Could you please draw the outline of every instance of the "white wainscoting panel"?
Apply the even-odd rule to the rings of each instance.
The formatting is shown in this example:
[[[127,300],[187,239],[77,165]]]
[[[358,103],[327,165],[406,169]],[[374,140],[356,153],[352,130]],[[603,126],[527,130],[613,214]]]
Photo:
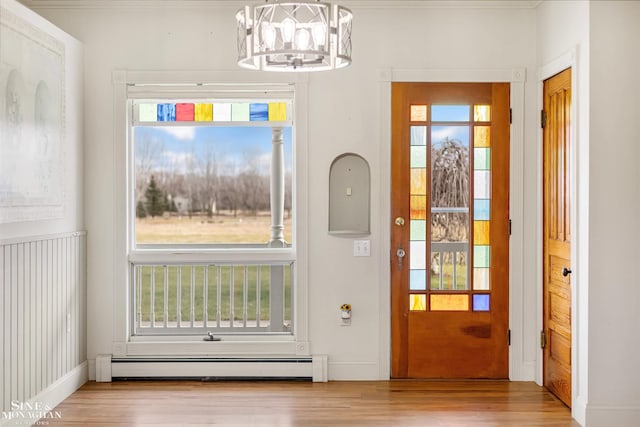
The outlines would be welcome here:
[[[0,405],[2,413],[10,412],[18,402],[29,402],[44,396],[62,379],[81,365],[86,366],[86,235],[83,231],[6,241],[0,241]]]

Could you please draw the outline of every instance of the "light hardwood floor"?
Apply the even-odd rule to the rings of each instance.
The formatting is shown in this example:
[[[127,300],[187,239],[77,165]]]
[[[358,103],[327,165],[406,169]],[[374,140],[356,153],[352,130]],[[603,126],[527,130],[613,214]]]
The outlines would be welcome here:
[[[307,382],[212,382],[186,381],[136,381],[105,383],[88,382],[54,410],[61,412],[62,419],[48,419],[49,425],[80,426],[341,426],[518,426],[580,426],[571,418],[570,410],[552,395],[534,383],[498,381],[401,381],[311,383]]]

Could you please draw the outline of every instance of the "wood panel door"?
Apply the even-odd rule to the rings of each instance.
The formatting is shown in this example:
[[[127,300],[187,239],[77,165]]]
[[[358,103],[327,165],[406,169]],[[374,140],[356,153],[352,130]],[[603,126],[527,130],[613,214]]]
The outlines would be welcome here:
[[[571,70],[568,69],[545,81],[543,90],[544,108],[542,115],[543,125],[543,243],[543,334],[542,338],[543,354],[544,385],[567,405],[571,406],[571,236],[570,209],[571,203],[570,180],[570,160]]]
[[[391,228],[392,378],[508,378],[508,330],[509,150],[509,83],[392,83],[392,223]]]

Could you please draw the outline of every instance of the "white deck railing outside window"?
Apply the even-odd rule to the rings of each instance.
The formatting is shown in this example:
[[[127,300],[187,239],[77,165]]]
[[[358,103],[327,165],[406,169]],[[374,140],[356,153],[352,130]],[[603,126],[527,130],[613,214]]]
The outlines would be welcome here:
[[[292,317],[293,261],[264,263],[234,262],[217,264],[201,263],[132,263],[132,335],[199,335],[233,333],[271,333],[290,334],[293,330]]]

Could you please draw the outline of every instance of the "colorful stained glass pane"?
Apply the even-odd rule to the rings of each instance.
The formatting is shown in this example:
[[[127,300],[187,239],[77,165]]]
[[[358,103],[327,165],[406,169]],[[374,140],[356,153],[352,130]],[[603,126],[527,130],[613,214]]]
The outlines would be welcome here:
[[[228,122],[232,121],[232,105],[229,103],[214,103],[213,106],[213,121],[218,122]]]
[[[490,221],[474,221],[474,245],[489,245],[490,241]]]
[[[491,186],[490,171],[483,170],[474,171],[474,197],[480,199],[490,199],[491,195]]]
[[[426,219],[426,196],[410,196],[410,220],[419,219]]]
[[[491,170],[491,157],[490,148],[474,148],[474,170]]]
[[[242,121],[250,121],[250,103],[233,103],[231,111],[231,121],[235,122]]]
[[[431,110],[431,122],[466,122],[470,121],[470,105],[432,105]]]
[[[411,270],[422,270],[426,269],[426,241],[410,241],[410,251],[409,255],[410,261],[409,265]]]
[[[474,126],[474,146],[479,148],[482,147],[490,147],[490,126]]]
[[[171,103],[164,103],[162,104],[157,104],[157,120],[166,122],[169,121],[176,121],[176,108],[175,104]]]
[[[426,146],[411,146],[410,163],[411,168],[425,168],[427,163],[427,151]]]
[[[469,296],[466,294],[430,294],[430,311],[469,311]]]
[[[250,121],[268,121],[269,117],[268,112],[269,107],[267,103],[251,103],[249,107],[250,117]]]
[[[490,268],[473,268],[473,290],[490,290]]]
[[[473,220],[481,220],[486,221],[490,220],[490,199],[474,199],[474,204],[473,208],[474,216]]]
[[[473,262],[474,268],[490,268],[490,247],[485,245],[486,246],[479,246],[477,245],[473,247],[474,251],[474,258]]]
[[[426,311],[426,295],[422,294],[411,294],[410,297],[410,310],[413,311]]]
[[[488,294],[474,294],[473,297],[473,311],[490,311],[490,295]]]
[[[410,240],[421,241],[426,241],[426,220],[410,220]]]
[[[176,103],[176,121],[194,121],[194,103]]]
[[[272,102],[268,104],[268,121],[287,121],[287,104],[283,102]]]
[[[427,126],[411,126],[410,128],[411,136],[410,145],[426,145],[426,136]]]
[[[139,114],[139,118],[138,118],[140,122],[157,122],[157,104],[139,104],[138,109]]]
[[[426,290],[426,270],[410,270],[409,282],[410,286],[410,290]]]
[[[411,105],[410,108],[410,120],[413,122],[422,121],[426,121],[427,119],[427,106],[425,105]]]
[[[427,177],[425,168],[418,169],[411,169],[410,192],[411,195],[426,195],[427,191]]]
[[[195,121],[213,121],[213,104],[207,104],[199,103],[195,104],[194,111],[194,115]]]
[[[491,119],[491,106],[489,105],[475,105],[474,108],[474,121],[490,121]]]

